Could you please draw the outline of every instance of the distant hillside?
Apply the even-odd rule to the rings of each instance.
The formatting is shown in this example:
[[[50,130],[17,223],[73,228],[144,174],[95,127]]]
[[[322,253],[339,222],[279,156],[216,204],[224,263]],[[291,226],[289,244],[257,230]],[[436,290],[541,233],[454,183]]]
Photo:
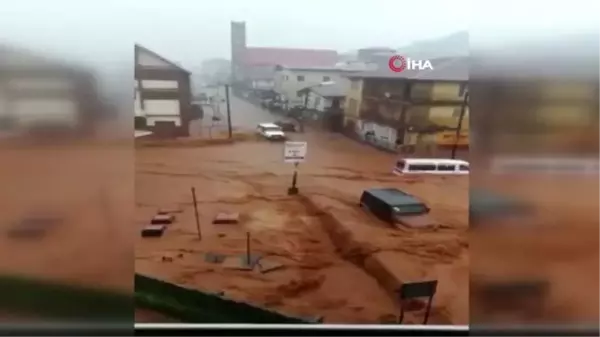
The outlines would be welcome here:
[[[450,57],[469,56],[469,36],[467,31],[460,31],[455,33],[439,38],[413,42],[413,43],[398,49],[399,54],[407,55],[411,57],[418,58],[428,59],[444,57]]]

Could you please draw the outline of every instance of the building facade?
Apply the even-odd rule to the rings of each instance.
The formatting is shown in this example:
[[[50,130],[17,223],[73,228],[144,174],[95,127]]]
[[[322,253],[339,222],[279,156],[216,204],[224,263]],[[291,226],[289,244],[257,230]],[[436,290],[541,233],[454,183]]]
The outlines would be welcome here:
[[[182,137],[189,136],[189,124],[194,118],[191,102],[192,98],[190,72],[146,48],[136,44],[135,49],[135,73],[134,96],[135,126],[136,130],[148,130],[161,137]]]
[[[307,103],[307,109],[321,113],[327,112],[332,109],[341,111],[345,108],[346,96],[350,84],[350,80],[344,77],[340,82],[332,84],[333,85],[315,87],[310,90]]]
[[[346,100],[344,122],[346,131],[362,138],[366,138],[380,146],[394,150],[404,147],[414,149],[421,147],[435,147],[453,146],[455,142],[464,147],[468,147],[468,129],[469,111],[465,99],[467,75],[465,71],[466,60],[441,60],[432,70],[396,73],[381,70],[350,75],[351,80]],[[462,127],[457,141],[456,130],[462,113]]]

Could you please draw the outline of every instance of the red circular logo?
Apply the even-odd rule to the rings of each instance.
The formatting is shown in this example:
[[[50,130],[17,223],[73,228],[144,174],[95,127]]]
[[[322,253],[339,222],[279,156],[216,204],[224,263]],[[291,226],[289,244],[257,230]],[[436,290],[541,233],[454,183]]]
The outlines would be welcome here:
[[[403,56],[397,55],[393,55],[389,60],[388,64],[390,69],[394,72],[401,72],[406,69],[407,64],[406,60]]]

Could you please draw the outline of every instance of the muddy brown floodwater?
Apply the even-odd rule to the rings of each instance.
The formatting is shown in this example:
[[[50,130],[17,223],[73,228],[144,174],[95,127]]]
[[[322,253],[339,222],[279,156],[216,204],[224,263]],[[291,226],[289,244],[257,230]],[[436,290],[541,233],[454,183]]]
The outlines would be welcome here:
[[[468,254],[467,233],[468,177],[402,179],[391,174],[395,157],[337,135],[307,133],[293,136],[309,142],[307,161],[299,166],[300,196],[286,196],[294,167],[282,162],[283,144],[251,139],[235,143],[207,146],[138,147],[136,151],[136,217],[140,229],[160,208],[179,208],[177,218],[160,239],[137,239],[135,271],[187,287],[209,291],[224,291],[226,296],[297,316],[323,316],[326,323],[379,323],[389,321],[400,312],[392,291],[403,282],[438,280],[438,288],[429,322],[433,324],[468,324]],[[401,230],[388,227],[360,210],[358,204],[361,191],[373,187],[396,187],[424,199],[432,209],[432,215],[445,226],[435,230]],[[281,263],[284,267],[267,273],[226,269],[223,265],[205,262],[203,254],[209,252],[231,256],[245,253],[246,232],[251,233],[252,252],[270,261]],[[211,220],[219,212],[240,212],[240,223],[236,225],[214,225]],[[190,188],[195,186],[203,240],[198,239]],[[421,323],[423,310],[407,313],[405,323]]]

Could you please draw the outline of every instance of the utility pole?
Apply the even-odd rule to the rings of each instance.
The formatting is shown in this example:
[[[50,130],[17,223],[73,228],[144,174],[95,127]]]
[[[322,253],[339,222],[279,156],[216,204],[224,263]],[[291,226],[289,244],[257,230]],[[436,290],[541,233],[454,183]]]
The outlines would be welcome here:
[[[228,138],[231,139],[232,139],[232,127],[231,118],[230,103],[230,99],[229,90],[230,86],[227,84],[225,85],[226,105],[227,114],[228,132]]]
[[[193,186],[191,189],[193,199],[193,204],[194,208],[195,216],[197,231],[198,236],[199,240],[202,240],[201,228],[200,227],[198,211],[197,206],[197,201],[196,196],[195,189]]]
[[[461,129],[468,102],[469,93],[467,91],[464,95],[464,98],[461,106],[461,110],[455,135],[455,141],[453,145],[451,154],[451,158],[454,159],[456,158],[456,153],[458,146]]]

